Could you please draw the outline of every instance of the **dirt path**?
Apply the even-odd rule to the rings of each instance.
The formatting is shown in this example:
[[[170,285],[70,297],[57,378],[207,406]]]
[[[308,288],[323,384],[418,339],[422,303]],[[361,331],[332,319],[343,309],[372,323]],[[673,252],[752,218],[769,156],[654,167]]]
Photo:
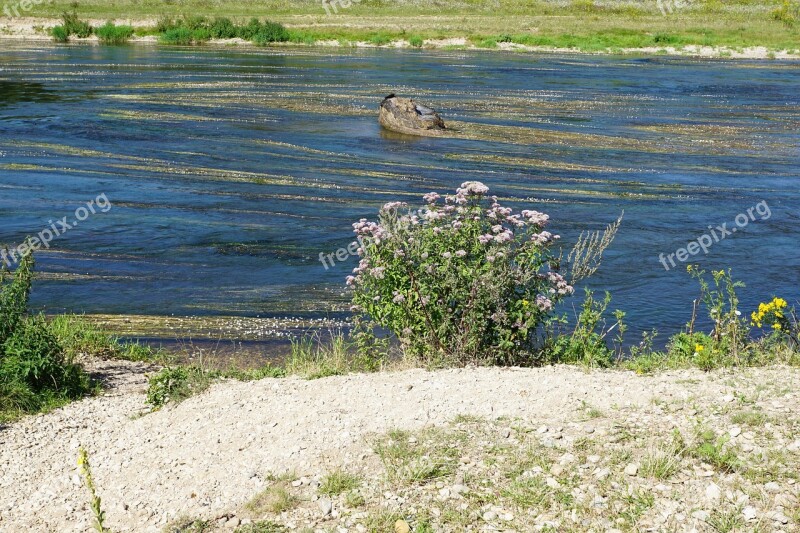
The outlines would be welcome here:
[[[790,447],[789,460],[799,466],[800,370],[779,368],[709,373],[682,371],[644,378],[622,370],[585,372],[569,366],[537,369],[469,369],[428,372],[420,370],[327,378],[319,380],[269,379],[246,383],[223,381],[201,395],[154,413],[146,413],[140,370],[130,379],[119,378],[120,368],[106,370],[125,386],[44,415],[29,417],[0,430],[0,531],[89,531],[90,523],[86,492],[78,476],[76,461],[80,445],[89,451],[96,482],[107,513],[107,524],[115,531],[157,531],[180,515],[209,518],[234,517],[245,502],[266,485],[270,474],[294,470],[300,476],[317,477],[335,468],[360,464],[372,452],[368,437],[398,428],[414,431],[446,424],[458,415],[476,415],[492,421],[507,416],[530,428],[560,427],[567,444],[589,434],[601,439],[633,414],[650,413],[643,421],[647,434],[669,433],[679,419],[704,416],[723,432],[731,422],[718,413],[731,410],[743,394],[773,421],[766,431],[775,438],[775,446]],[[688,413],[664,415],[664,405],[693,406]],[[786,497],[796,499],[798,486],[793,481]]]

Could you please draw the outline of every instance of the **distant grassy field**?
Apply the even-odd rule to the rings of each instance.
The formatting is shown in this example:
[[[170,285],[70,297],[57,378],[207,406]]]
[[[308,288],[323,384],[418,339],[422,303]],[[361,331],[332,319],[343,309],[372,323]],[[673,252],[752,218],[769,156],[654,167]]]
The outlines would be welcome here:
[[[363,0],[344,8],[334,0],[327,0],[328,13],[321,0],[259,0],[246,2],[227,0],[83,0],[75,7],[80,18],[132,20],[139,34],[151,32],[159,18],[186,16],[227,17],[241,22],[253,17],[265,18],[285,24],[292,32],[292,41],[305,42],[336,40],[344,42],[365,41],[381,45],[400,38],[418,44],[427,39],[466,38],[470,44],[490,48],[509,42],[533,46],[566,47],[590,51],[653,47],[659,48],[698,45],[739,49],[756,46],[793,51],[800,49],[800,5],[797,0],[735,0],[723,3],[719,0],[657,0],[634,2],[599,0],[542,1],[532,0]],[[24,14],[31,17],[54,18],[77,5],[72,1],[52,0],[34,7]]]

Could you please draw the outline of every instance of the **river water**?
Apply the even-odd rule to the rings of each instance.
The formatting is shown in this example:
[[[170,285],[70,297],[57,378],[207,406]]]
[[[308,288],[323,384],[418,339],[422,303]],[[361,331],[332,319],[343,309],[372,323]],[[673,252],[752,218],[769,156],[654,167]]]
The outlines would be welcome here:
[[[599,229],[625,211],[624,223],[598,274],[586,284],[613,293],[612,306],[627,311],[633,333],[654,328],[670,334],[687,322],[698,290],[680,262],[667,271],[659,260],[724,223],[729,231],[743,212],[748,223],[690,259],[709,269],[728,268],[747,285],[741,292],[745,311],[776,294],[793,301],[800,297],[800,61],[747,61],[378,49],[254,48],[59,45],[0,42],[0,243],[14,246],[66,216],[74,222],[77,209],[92,200],[112,208],[91,212],[37,256],[39,276],[32,303],[51,312],[66,310],[96,314],[340,317],[346,308],[342,282],[355,260],[325,270],[318,258],[350,243],[352,221],[373,217],[381,204],[393,200],[417,202],[426,191],[450,191],[466,180],[481,180],[513,207],[546,211],[567,248],[584,229]],[[411,95],[439,110],[455,130],[448,138],[411,138],[382,133],[377,123],[377,106],[385,93]]]

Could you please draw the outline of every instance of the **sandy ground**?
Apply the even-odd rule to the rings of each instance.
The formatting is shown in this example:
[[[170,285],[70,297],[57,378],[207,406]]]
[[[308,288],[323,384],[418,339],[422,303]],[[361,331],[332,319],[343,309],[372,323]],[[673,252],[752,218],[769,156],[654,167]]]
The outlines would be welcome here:
[[[693,45],[680,48],[668,46],[660,48],[632,48],[616,49],[614,53],[638,55],[664,55],[706,58],[748,59],[800,59],[800,55],[781,51],[771,51],[765,47],[750,47],[739,49]],[[25,17],[0,18],[0,39],[23,40],[51,40],[48,34],[50,28],[58,24],[55,20]],[[540,47],[509,43],[499,43],[496,50],[504,51],[554,53],[591,53],[567,48]],[[424,47],[436,49],[456,47],[466,49],[479,49],[465,38],[449,38],[447,39],[429,39],[424,42]],[[218,39],[209,41],[209,45],[234,46],[254,46],[250,42],[240,39]],[[155,26],[156,19],[131,20],[119,19],[115,23],[144,27]],[[403,39],[381,46],[387,48],[410,48],[411,44]],[[158,42],[155,36],[135,37],[130,42],[144,44]],[[317,46],[328,47],[338,47],[342,45],[337,41],[326,40],[313,43]],[[72,42],[98,43],[94,36],[87,39],[70,38]],[[366,42],[356,42],[355,47],[376,47],[376,45]],[[105,21],[100,20],[87,20],[94,26],[102,25]],[[590,52],[594,54],[604,54],[608,52]]]
[[[294,378],[247,382],[224,381],[199,395],[156,412],[147,412],[144,399],[147,366],[108,362],[99,369],[109,382],[107,392],[43,415],[27,417],[0,430],[0,531],[89,531],[91,526],[86,494],[76,464],[79,447],[85,447],[90,455],[95,479],[107,513],[107,525],[115,531],[158,531],[177,517],[185,515],[224,520],[236,516],[241,506],[268,483],[270,474],[291,471],[317,479],[328,470],[362,463],[371,453],[369,437],[396,428],[414,430],[446,424],[458,415],[476,415],[491,420],[509,416],[532,428],[562,427],[568,443],[571,433],[606,435],[629,413],[671,404],[701,405],[716,413],[717,406],[734,405],[734,395],[758,391],[758,402],[773,421],[785,420],[789,429],[777,430],[767,423],[767,431],[777,446],[791,450],[789,460],[800,466],[800,436],[794,433],[800,412],[800,369],[776,368],[710,373],[683,370],[646,378],[622,371],[586,371],[568,366],[536,369],[463,369],[429,372],[421,370],[336,377],[307,381]],[[647,433],[668,435],[676,420],[657,408],[653,415],[639,421]],[[585,406],[607,413],[620,413],[596,420],[586,420]],[[792,479],[787,501],[795,502],[799,485]],[[798,531],[796,522],[778,523],[778,531]],[[791,514],[782,507],[773,513]]]

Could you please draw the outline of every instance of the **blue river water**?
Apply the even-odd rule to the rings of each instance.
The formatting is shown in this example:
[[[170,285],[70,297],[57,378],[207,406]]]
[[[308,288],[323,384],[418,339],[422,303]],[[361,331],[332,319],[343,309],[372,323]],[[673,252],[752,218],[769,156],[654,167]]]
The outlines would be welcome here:
[[[418,202],[425,192],[452,190],[465,180],[481,180],[512,207],[547,211],[567,250],[582,231],[602,228],[624,211],[624,222],[598,273],[584,284],[613,293],[612,307],[626,310],[633,334],[653,328],[671,334],[687,322],[699,288],[686,272],[687,261],[711,269],[728,268],[747,285],[741,292],[744,311],[777,294],[794,303],[800,296],[800,63],[795,61],[748,61],[414,50],[53,45],[3,42],[0,46],[0,243],[13,247],[65,217],[74,222],[77,208],[106,197],[112,206],[106,213],[99,209],[56,238],[37,257],[39,275],[31,304],[52,313],[65,310],[97,314],[339,317],[347,307],[343,282],[355,259],[324,269],[318,254],[333,252],[352,241],[352,221],[374,217],[380,205],[391,200]],[[389,92],[413,96],[438,110],[455,132],[444,138],[408,138],[380,131],[376,106]],[[668,271],[659,260],[724,224],[735,231]],[[745,214],[747,223],[736,228],[739,214]]]

